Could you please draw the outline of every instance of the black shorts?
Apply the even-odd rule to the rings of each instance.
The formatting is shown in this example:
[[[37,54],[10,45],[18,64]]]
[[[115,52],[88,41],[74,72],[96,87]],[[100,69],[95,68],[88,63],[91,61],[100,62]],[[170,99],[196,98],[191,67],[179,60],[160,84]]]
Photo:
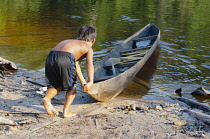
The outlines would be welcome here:
[[[52,50],[47,57],[45,67],[45,76],[48,89],[49,88],[57,88],[62,87],[62,91],[64,91],[71,90],[76,82],[76,70],[75,59],[73,55],[71,53],[62,51],[54,51]]]

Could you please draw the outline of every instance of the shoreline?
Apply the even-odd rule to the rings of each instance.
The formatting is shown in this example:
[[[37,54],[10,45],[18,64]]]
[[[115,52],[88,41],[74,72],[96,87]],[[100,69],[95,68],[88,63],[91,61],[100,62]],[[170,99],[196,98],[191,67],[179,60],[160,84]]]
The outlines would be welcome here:
[[[72,111],[77,113],[77,116],[70,118],[61,118],[64,99],[64,93],[60,93],[56,98],[52,100],[52,103],[59,112],[59,116],[55,117],[51,117],[47,116],[42,104],[41,100],[43,96],[37,92],[39,87],[25,81],[27,79],[44,80],[35,73],[36,77],[34,75],[21,71],[17,71],[17,72],[9,75],[5,75],[5,79],[0,78],[1,82],[0,87],[3,88],[0,93],[0,117],[13,121],[17,125],[0,125],[0,138],[70,138],[141,138],[204,138],[210,136],[210,126],[194,115],[193,112],[204,114],[208,116],[204,111],[192,108],[187,104],[176,99],[171,99],[169,96],[165,95],[163,100],[131,99],[119,96],[112,100],[105,102],[97,102],[88,95],[84,93],[78,93],[71,107]],[[183,124],[182,126],[175,125],[176,122]]]

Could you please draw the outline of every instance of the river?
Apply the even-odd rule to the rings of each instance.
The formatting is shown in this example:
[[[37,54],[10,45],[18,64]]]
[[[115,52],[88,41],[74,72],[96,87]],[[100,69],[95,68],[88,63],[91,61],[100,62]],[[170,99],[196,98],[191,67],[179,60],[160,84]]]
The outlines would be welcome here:
[[[161,29],[161,37],[157,64],[154,72],[149,79],[152,87],[143,97],[151,98],[155,96],[160,96],[160,93],[157,93],[157,88],[170,94],[174,95],[177,88],[182,88],[183,96],[200,102],[210,104],[210,99],[200,99],[193,97],[190,93],[200,86],[210,91],[210,49],[209,45],[210,39],[210,27],[209,25],[210,19],[209,15],[210,11],[210,4],[203,0],[188,0],[184,1],[178,0],[107,0],[53,0],[36,0],[31,1],[25,0],[14,1],[6,0],[1,0],[0,11],[0,56],[16,63],[19,67],[27,69],[31,71],[43,71],[45,59],[49,51],[59,42],[66,39],[75,39],[77,34],[78,28],[86,24],[96,27],[98,32],[96,43],[94,45],[94,63],[96,63],[113,48],[127,38],[149,23],[153,23]],[[82,66],[84,71],[84,62],[81,62]]]

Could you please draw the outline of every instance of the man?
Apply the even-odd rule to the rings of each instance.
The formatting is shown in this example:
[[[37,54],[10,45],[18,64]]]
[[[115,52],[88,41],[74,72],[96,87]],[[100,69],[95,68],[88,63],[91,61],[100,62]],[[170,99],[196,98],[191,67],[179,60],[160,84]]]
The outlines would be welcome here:
[[[47,112],[48,116],[54,116],[58,115],[58,110],[57,112],[51,103],[51,99],[55,96],[61,91],[66,91],[65,101],[63,109],[63,117],[66,118],[71,117],[76,115],[75,113],[70,111],[70,106],[75,98],[76,92],[76,88],[74,85],[76,81],[76,76],[78,77],[81,83],[83,91],[86,92],[90,91],[92,87],[94,78],[93,54],[92,46],[95,42],[96,38],[96,29],[88,25],[85,25],[79,29],[77,40],[65,40],[56,45],[49,54],[46,60],[45,69],[46,82],[48,89],[46,95],[42,100],[44,107]],[[86,57],[86,68],[88,77],[88,81],[87,83],[82,74],[81,69],[78,63],[79,59],[80,60]]]

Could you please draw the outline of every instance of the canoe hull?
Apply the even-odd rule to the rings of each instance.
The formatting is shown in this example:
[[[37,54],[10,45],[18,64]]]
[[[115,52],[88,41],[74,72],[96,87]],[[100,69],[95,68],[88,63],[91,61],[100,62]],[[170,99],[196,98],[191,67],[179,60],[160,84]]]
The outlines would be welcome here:
[[[121,44],[110,52],[111,53],[104,58],[103,58],[96,67],[95,69],[95,73],[96,79],[99,74],[103,74],[104,72],[99,71],[104,69],[100,68],[103,67],[103,63],[109,59],[110,58],[115,57],[119,57],[119,52],[125,50],[130,49],[131,45],[132,47],[133,41],[134,39],[138,39],[139,37],[144,36],[144,31],[147,29],[155,28],[157,37],[151,48],[149,50],[144,57],[133,66],[124,72],[112,78],[101,82],[95,83],[94,82],[93,87],[91,91],[87,93],[91,96],[91,97],[99,101],[107,101],[112,99],[121,93],[122,91],[136,75],[144,65],[153,53],[155,50],[159,42],[160,36],[160,32],[158,28],[152,24],[149,24],[143,28],[133,35],[127,39]]]

